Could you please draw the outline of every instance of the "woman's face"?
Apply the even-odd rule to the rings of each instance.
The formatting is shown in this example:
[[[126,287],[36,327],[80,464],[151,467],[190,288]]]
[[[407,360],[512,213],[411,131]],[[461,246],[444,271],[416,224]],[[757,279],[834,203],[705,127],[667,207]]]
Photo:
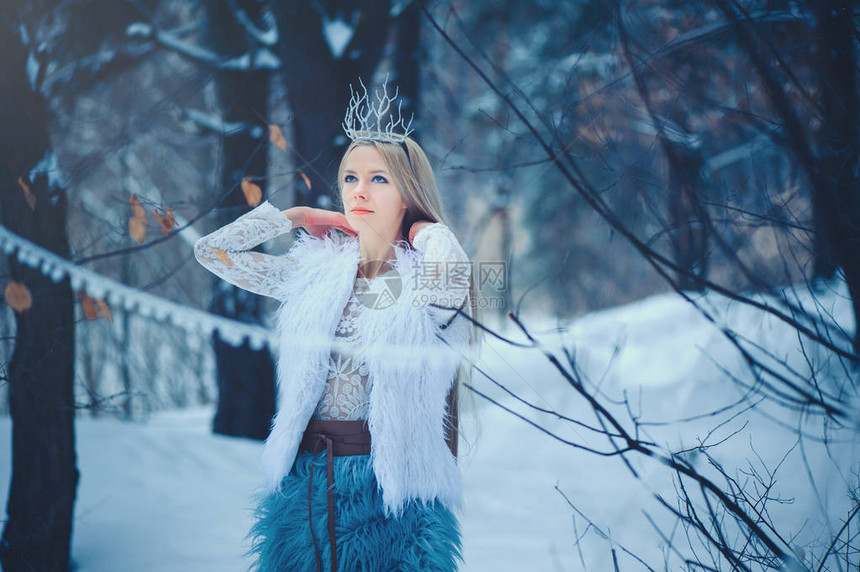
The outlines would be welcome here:
[[[352,149],[347,157],[342,176],[341,187],[342,198],[346,218],[349,223],[359,234],[370,232],[388,240],[395,240],[398,236],[407,207],[381,155],[374,146],[362,145]]]

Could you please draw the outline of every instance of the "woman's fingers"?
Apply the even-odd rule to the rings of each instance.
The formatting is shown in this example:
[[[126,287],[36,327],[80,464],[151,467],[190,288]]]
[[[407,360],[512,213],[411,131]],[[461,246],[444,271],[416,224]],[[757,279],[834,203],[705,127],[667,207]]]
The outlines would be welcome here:
[[[308,229],[311,227],[317,226],[324,222],[316,211],[318,209],[309,209],[305,216],[304,225]]]
[[[337,228],[353,236],[357,236],[358,232],[351,226],[346,218],[343,214],[338,213],[337,222]]]
[[[303,226],[315,237],[321,237],[333,227],[341,230],[351,235],[355,236],[359,233],[351,227],[343,214],[322,209],[310,208],[306,214]]]

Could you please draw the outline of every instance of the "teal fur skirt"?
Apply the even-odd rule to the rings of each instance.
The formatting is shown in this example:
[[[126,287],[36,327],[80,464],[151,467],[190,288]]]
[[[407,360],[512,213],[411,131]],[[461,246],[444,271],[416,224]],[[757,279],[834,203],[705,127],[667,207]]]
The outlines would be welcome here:
[[[416,500],[409,501],[400,517],[385,518],[383,510],[382,497],[370,461],[370,454],[333,457],[334,483],[335,533],[338,569],[345,572],[416,571],[456,571],[463,558],[459,525],[454,514],[437,500],[426,505]],[[322,561],[322,572],[330,572],[331,565],[327,505],[326,452],[300,451],[289,474],[285,477],[280,491],[275,493],[259,492],[254,495],[254,523],[246,539],[251,538],[251,549],[245,554],[256,558],[250,570],[261,572],[316,572],[317,566],[314,538]],[[310,472],[313,465],[311,499],[312,527],[308,515],[308,493]]]

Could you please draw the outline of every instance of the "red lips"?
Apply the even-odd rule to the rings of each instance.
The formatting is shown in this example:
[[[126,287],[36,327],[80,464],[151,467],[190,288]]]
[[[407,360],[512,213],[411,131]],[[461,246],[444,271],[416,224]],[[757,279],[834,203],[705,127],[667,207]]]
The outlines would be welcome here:
[[[351,210],[352,214],[365,214],[373,212],[367,209],[358,207]]]

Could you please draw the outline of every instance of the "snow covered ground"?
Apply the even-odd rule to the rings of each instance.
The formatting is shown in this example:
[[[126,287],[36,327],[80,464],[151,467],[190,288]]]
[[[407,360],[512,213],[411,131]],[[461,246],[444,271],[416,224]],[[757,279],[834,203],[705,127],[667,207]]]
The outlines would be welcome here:
[[[256,470],[261,443],[210,434],[212,411],[209,407],[160,413],[144,424],[82,419],[76,425],[80,481],[73,533],[73,560],[85,572],[244,571],[250,566],[245,535],[251,523],[250,494],[261,482]],[[611,570],[611,547],[622,545],[656,565],[662,562],[665,547],[654,525],[683,546],[682,531],[672,528],[673,519],[654,502],[654,492],[674,498],[673,474],[655,462],[630,457],[641,478],[634,479],[618,458],[603,458],[565,445],[482,399],[475,396],[476,427],[470,415],[464,413],[463,436],[477,445],[460,441],[467,503],[461,519],[467,571],[529,570],[536,571]],[[678,296],[668,294],[588,315],[574,321],[562,335],[552,334],[549,320],[525,319],[550,349],[561,344],[574,349],[578,367],[612,399],[627,396],[631,408],[645,421],[682,419],[732,403],[741,394],[720,368],[748,377],[738,356],[715,327]],[[713,443],[738,432],[712,452],[732,474],[749,463],[759,471],[782,464],[777,475],[777,492],[792,502],[774,506],[771,513],[788,534],[798,533],[793,547],[807,549],[848,511],[847,489],[857,486],[860,431],[835,434],[830,456],[816,440],[797,438],[798,418],[770,406],[762,411],[781,416],[787,427],[758,412],[731,410],[719,419],[728,421],[709,438]],[[583,421],[592,422],[588,408],[536,349],[514,349],[496,340],[488,340],[480,364],[487,372],[523,398]],[[721,323],[729,324],[798,365],[803,364],[796,333],[751,309],[710,297],[699,297]],[[606,443],[585,430],[545,414],[530,412],[477,373],[473,385],[564,438],[602,449]],[[708,417],[690,422],[645,427],[651,440],[670,448],[695,445],[718,421]],[[822,303],[847,330],[854,330],[849,304],[841,291],[821,294]],[[10,482],[11,423],[0,418],[0,483]],[[612,540],[603,539],[576,514],[562,494]],[[618,549],[622,571],[643,569]],[[622,405],[612,407],[624,419]],[[820,422],[806,425],[812,433]],[[584,538],[576,548],[576,532]]]

